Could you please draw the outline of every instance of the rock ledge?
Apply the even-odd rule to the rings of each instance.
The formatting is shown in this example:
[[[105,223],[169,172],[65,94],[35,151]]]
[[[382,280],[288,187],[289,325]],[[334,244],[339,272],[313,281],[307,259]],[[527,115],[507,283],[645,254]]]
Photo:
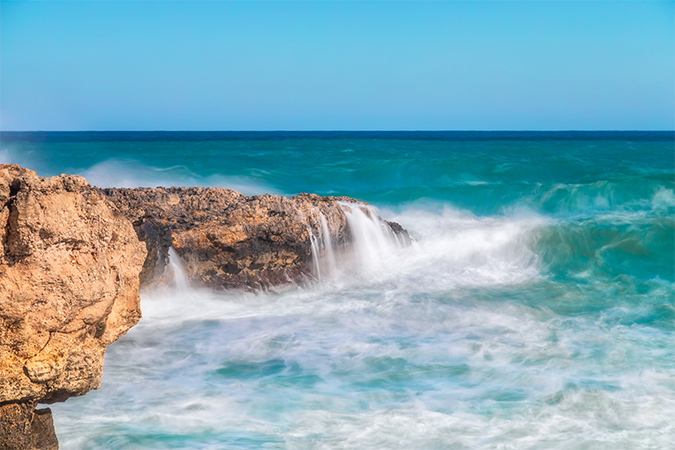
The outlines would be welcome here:
[[[328,231],[332,244],[337,247],[348,245],[353,239],[343,204],[366,208],[367,204],[348,197],[322,197],[311,194],[302,194],[289,198],[268,194],[249,197],[225,188],[170,187],[128,189],[120,188],[96,189],[97,193],[111,201],[132,222],[140,240],[145,243],[148,254],[141,275],[141,288],[150,288],[167,282],[171,275],[166,269],[169,259],[169,248],[174,248],[192,285],[221,289],[264,289],[293,282],[298,284],[312,275],[312,236],[317,237]],[[409,244],[409,234],[397,223],[381,222],[393,234]]]

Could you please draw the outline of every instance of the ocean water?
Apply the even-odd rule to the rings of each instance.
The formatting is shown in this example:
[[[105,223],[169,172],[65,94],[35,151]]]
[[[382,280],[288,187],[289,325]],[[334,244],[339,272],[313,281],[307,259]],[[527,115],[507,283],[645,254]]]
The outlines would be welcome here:
[[[363,218],[352,217],[360,236],[351,255],[328,255],[321,236],[316,236],[318,274],[304,284],[259,293],[215,292],[193,288],[186,284],[142,294],[143,320],[125,336],[107,348],[101,389],[52,407],[58,435],[63,449],[674,449],[675,445],[675,156],[673,133],[372,132],[271,133],[1,133],[0,162],[17,162],[45,176],[77,172],[97,186],[212,185],[253,193],[345,195],[372,203],[384,218],[401,223],[416,241],[405,249],[381,237]]]

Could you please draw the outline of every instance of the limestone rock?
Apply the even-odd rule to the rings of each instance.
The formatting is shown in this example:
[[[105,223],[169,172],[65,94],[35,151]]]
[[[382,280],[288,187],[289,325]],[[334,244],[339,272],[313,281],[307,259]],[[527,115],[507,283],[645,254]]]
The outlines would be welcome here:
[[[310,232],[317,237],[321,232],[321,215],[326,222],[335,246],[346,245],[352,238],[343,207],[339,203],[366,204],[347,197],[322,197],[310,194],[302,194],[289,198],[269,194],[247,197],[235,191],[221,188],[169,187],[131,189],[115,188],[101,189],[97,191],[116,205],[132,222],[140,240],[145,242],[148,254],[141,276],[141,286],[149,288],[165,281],[169,248],[173,247],[180,257],[186,273],[193,284],[218,289],[236,288],[257,289],[300,281],[311,274],[312,256]],[[387,223],[393,232],[409,242],[409,235],[399,224]]]
[[[58,450],[59,447],[55,432],[51,410],[47,408],[35,410],[33,403],[8,403],[0,406],[0,450]]]
[[[39,177],[34,172],[15,165],[0,165],[0,405],[19,404],[52,403],[83,394],[99,387],[105,347],[128,331],[140,319],[139,274],[146,256],[144,245],[140,243],[130,223],[111,203],[95,193],[83,178],[77,176]]]

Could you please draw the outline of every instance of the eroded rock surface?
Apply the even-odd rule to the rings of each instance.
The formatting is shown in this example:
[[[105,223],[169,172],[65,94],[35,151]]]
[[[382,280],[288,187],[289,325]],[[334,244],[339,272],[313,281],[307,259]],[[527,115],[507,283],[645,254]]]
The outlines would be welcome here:
[[[140,319],[139,275],[146,256],[145,246],[139,241],[130,222],[108,201],[93,191],[83,178],[77,176],[39,177],[34,172],[15,165],[0,165],[0,407],[0,423],[7,423],[7,413],[32,419],[45,413],[33,412],[35,403],[52,403],[83,394],[99,387],[105,347],[125,333]],[[11,430],[30,430],[31,425],[17,426]],[[0,441],[9,442],[10,436],[3,436]]]
[[[59,447],[54,428],[52,415],[50,408],[35,409],[35,403],[29,402],[27,403],[12,403],[0,405],[0,450],[34,449],[47,450],[57,450]]]
[[[248,197],[230,189],[166,187],[129,189],[117,188],[99,189],[100,193],[114,203],[132,222],[140,240],[145,242],[148,254],[141,276],[141,286],[151,287],[163,281],[170,247],[174,248],[181,259],[187,275],[194,284],[219,289],[234,288],[257,289],[300,281],[311,273],[312,257],[311,234],[316,237],[327,229],[331,240],[338,247],[351,241],[351,232],[346,219],[345,209],[366,204],[347,197],[322,197],[310,194],[302,194],[289,198],[269,194]],[[409,241],[408,233],[395,223],[384,223],[396,234]]]

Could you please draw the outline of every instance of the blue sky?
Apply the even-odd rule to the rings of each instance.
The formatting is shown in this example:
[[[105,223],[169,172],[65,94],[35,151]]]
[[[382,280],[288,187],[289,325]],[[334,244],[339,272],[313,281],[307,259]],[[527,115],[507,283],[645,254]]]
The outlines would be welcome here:
[[[675,2],[532,2],[434,2],[223,1],[25,2],[1,1],[0,6],[0,130],[420,130],[673,129],[675,120]]]

